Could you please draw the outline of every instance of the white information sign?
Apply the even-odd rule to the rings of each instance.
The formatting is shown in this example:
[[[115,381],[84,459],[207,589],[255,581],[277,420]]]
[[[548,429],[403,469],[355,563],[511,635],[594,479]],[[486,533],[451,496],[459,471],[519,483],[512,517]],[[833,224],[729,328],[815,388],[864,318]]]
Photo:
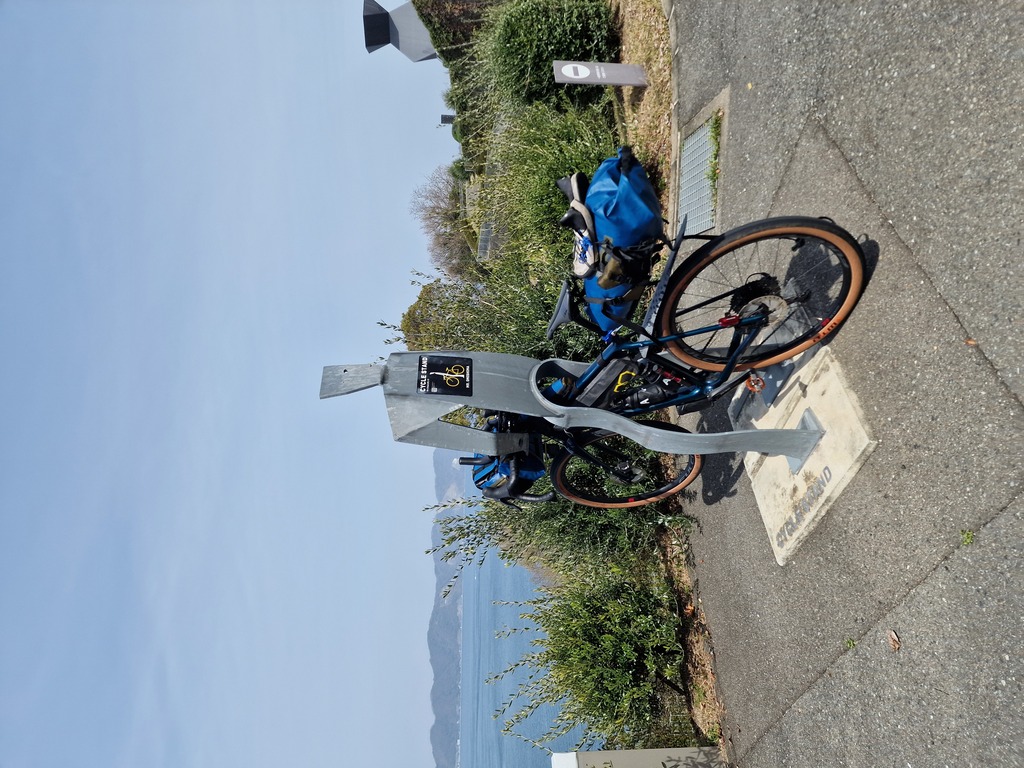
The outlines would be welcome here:
[[[643,67],[638,65],[597,62],[555,61],[553,65],[555,81],[559,83],[568,84],[572,83],[629,86],[647,86],[647,80]]]

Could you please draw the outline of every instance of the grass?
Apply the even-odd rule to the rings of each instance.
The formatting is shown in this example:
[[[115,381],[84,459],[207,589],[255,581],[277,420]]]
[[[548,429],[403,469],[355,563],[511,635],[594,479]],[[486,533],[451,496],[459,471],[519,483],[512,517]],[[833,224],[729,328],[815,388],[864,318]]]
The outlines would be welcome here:
[[[724,115],[723,111],[719,108],[710,120],[709,135],[711,147],[711,155],[707,172],[707,178],[711,185],[712,191],[712,207],[717,210],[718,200],[718,187],[721,168],[720,161],[721,133]]]
[[[672,168],[672,123],[671,118],[673,97],[671,71],[671,56],[668,26],[659,0],[609,0],[621,28],[620,62],[643,66],[649,84],[646,88],[623,87],[620,94],[623,105],[623,122],[626,141],[633,146],[637,157],[644,165],[662,196],[663,208],[667,208],[667,190]]]

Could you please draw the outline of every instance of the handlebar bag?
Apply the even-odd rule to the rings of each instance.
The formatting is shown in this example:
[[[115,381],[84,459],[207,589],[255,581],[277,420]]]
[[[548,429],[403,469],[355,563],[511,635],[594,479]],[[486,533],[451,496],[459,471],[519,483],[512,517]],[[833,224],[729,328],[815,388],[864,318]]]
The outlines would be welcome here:
[[[526,493],[535,482],[545,476],[546,472],[542,459],[538,456],[524,451],[513,454],[485,457],[491,459],[488,463],[473,467],[473,482],[486,498],[499,499],[513,499],[521,494]]]

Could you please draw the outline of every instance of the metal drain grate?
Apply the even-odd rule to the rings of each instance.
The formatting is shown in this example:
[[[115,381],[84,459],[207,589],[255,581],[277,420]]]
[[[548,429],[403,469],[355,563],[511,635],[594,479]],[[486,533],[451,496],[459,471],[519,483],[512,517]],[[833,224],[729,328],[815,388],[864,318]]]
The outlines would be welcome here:
[[[687,233],[697,233],[706,231],[715,227],[715,214],[713,188],[708,176],[713,150],[711,139],[711,121],[709,120],[684,139],[681,162],[679,204],[678,217],[680,222],[685,214],[687,218]]]

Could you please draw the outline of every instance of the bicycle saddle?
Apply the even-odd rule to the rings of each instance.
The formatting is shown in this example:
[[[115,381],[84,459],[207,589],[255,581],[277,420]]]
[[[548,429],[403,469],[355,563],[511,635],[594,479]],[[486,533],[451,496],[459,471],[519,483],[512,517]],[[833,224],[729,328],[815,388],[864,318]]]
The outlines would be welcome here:
[[[592,213],[586,206],[585,201],[589,185],[589,178],[583,172],[577,172],[572,175],[560,178],[555,183],[570,202],[569,208],[559,221],[560,225],[586,235],[592,243],[596,241],[595,225]]]

